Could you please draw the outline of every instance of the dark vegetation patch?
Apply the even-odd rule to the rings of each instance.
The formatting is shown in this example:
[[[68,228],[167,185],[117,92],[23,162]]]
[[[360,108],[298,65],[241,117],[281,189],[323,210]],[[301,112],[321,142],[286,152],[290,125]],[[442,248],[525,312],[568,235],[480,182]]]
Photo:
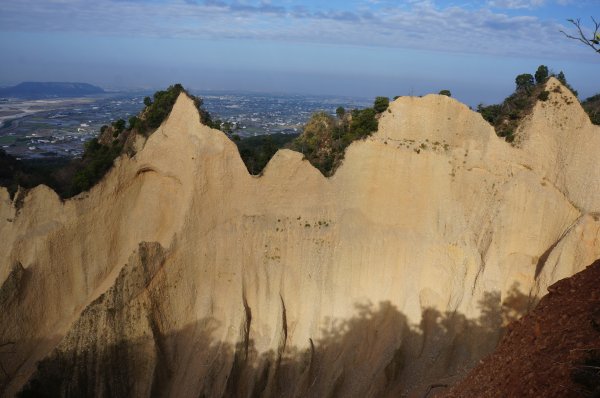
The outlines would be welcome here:
[[[593,96],[586,99],[582,104],[583,108],[585,109],[589,116],[592,123],[596,125],[600,125],[600,94],[598,94]]]
[[[41,184],[45,184],[51,186],[56,186],[58,183],[53,175],[54,171],[65,167],[70,163],[71,159],[65,157],[61,157],[45,159],[30,159],[18,160],[0,148],[0,185],[7,188],[12,198],[20,186],[26,188],[31,188]]]
[[[302,153],[309,162],[326,176],[331,176],[342,162],[346,148],[355,140],[363,139],[377,131],[379,115],[388,109],[389,101],[388,97],[376,97],[373,108],[355,109],[348,112],[342,107],[337,108],[335,117],[325,112],[315,112],[305,126],[302,134],[291,144],[290,148]]]
[[[295,134],[275,133],[275,134],[255,136],[242,138],[236,134],[231,135],[232,141],[237,145],[240,155],[246,166],[250,174],[255,175],[260,174],[269,161],[277,151],[279,149],[289,146],[300,134]]]

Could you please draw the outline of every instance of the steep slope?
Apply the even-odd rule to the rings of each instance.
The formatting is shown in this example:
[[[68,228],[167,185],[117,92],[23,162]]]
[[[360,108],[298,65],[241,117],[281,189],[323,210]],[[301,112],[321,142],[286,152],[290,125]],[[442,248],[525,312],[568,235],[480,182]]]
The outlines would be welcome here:
[[[194,102],[182,94],[168,118],[133,158],[121,157],[106,177],[89,192],[63,202],[47,188],[37,187],[24,198],[21,209],[14,208],[5,190],[0,195],[0,277],[0,392],[9,397],[25,386],[25,392],[67,396],[380,396],[418,393],[435,381],[456,379],[496,346],[504,322],[526,311],[556,280],[572,274],[599,257],[599,170],[589,164],[600,147],[598,130],[568,93],[553,92],[558,81],[550,79],[547,105],[539,103],[523,126],[521,148],[515,148],[496,137],[491,126],[465,106],[445,96],[397,99],[382,117],[378,133],[349,147],[343,164],[331,178],[325,178],[296,152],[279,150],[260,177],[250,177],[234,144],[225,135],[200,124]]]
[[[549,294],[543,298],[532,313],[509,326],[509,330],[495,352],[474,369],[465,380],[461,382],[444,396],[451,397],[504,397],[508,396],[531,397],[596,397],[600,392],[600,302],[600,260],[572,277],[560,281],[549,287]]]

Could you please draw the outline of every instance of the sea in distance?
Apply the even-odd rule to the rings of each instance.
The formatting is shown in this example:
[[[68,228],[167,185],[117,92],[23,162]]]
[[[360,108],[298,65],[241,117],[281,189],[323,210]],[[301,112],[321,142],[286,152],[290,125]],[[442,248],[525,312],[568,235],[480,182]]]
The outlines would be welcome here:
[[[142,111],[144,97],[153,95],[149,92],[132,92],[130,93],[119,93],[76,99],[23,100],[7,99],[0,99],[0,148],[18,158],[27,159],[35,158],[78,157],[83,153],[84,143],[97,135],[101,127],[119,119],[127,120]],[[204,99],[204,108],[209,111],[213,119],[219,119],[232,125],[234,134],[244,137],[277,133],[300,133],[304,124],[315,111],[323,111],[333,114],[338,106],[343,106],[346,110],[368,107],[373,100],[347,97],[221,92],[211,92],[205,93],[192,91],[193,95],[198,95]]]

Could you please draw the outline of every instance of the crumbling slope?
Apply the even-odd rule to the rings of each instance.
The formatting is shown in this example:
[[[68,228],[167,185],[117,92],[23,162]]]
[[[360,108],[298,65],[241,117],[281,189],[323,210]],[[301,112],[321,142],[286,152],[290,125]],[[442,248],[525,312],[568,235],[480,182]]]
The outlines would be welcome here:
[[[487,357],[462,381],[448,392],[444,397],[596,397],[600,392],[600,261],[597,261],[583,271],[569,278],[564,279],[551,286],[548,293],[530,314],[510,324],[505,335],[500,344],[493,354]]]

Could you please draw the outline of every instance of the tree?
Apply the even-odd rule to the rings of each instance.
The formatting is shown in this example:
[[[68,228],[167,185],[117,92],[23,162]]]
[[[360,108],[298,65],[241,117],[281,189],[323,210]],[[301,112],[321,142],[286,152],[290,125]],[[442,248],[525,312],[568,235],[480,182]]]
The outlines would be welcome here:
[[[578,96],[578,92],[568,83],[565,75],[563,71],[560,71],[558,75],[556,77],[559,81],[562,84],[570,90],[573,94],[573,95]]]
[[[342,119],[344,116],[346,111],[345,111],[344,107],[340,106],[336,109],[336,114],[339,119]]]
[[[147,95],[144,99],[144,105],[148,107],[148,106],[152,105],[152,99],[148,96]]]
[[[131,129],[135,128],[138,123],[139,119],[135,116],[133,116],[129,118],[129,129]]]
[[[389,104],[389,98],[380,96],[375,99],[373,108],[377,113],[381,113],[383,112],[388,108]]]
[[[444,89],[439,92],[439,95],[443,95],[446,96],[451,97],[451,93],[450,90]]]
[[[378,122],[376,118],[376,109],[371,108],[367,108],[362,110],[352,110],[352,120],[350,125],[351,137],[353,139],[366,137],[378,129]]]
[[[484,106],[483,104],[478,104],[477,111],[481,114],[484,119],[493,125],[502,111],[502,106],[497,104],[495,105]]]
[[[539,84],[544,83],[547,79],[549,75],[549,71],[547,66],[543,65],[540,65],[537,70],[535,74],[535,80],[537,84]]]
[[[116,131],[120,132],[124,130],[126,125],[126,124],[125,120],[121,119],[118,119],[117,121],[113,123],[113,126]]]
[[[596,53],[600,54],[600,23],[595,20],[593,16],[591,18],[594,25],[594,29],[592,33],[588,35],[585,34],[584,29],[581,24],[580,19],[568,19],[567,21],[571,23],[577,30],[576,35],[569,34],[561,30],[561,31],[567,38],[579,41],[588,46],[592,48]]]
[[[534,84],[534,77],[530,74],[521,74],[516,77],[515,81],[517,90],[521,90],[524,89],[528,91]]]

